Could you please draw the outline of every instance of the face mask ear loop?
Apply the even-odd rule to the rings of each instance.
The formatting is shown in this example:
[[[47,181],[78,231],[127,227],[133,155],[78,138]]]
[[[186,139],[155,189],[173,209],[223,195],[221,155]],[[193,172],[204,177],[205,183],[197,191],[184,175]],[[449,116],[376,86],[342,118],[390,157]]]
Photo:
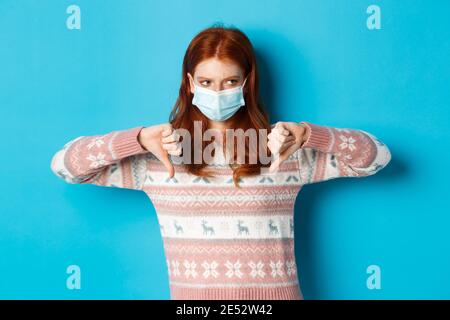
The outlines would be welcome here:
[[[248,78],[248,76],[247,76],[244,81],[242,85],[242,87],[244,87],[246,82]]]
[[[194,85],[194,91],[198,90],[202,90],[198,88],[202,88],[200,86],[196,84],[194,78],[192,78],[192,81]]]
[[[244,87],[248,78],[248,76],[247,76],[244,81],[242,85],[242,91],[244,91]]]

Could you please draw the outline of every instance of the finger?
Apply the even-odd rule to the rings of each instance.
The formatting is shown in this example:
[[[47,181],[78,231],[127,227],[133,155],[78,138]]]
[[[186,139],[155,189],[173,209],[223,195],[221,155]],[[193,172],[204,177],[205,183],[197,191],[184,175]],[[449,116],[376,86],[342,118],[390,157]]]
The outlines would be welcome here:
[[[179,146],[177,145],[179,144],[174,142],[172,143],[163,144],[162,147],[164,150],[168,151],[172,150],[172,151],[177,149]]]
[[[175,132],[173,132],[173,133],[166,137],[162,138],[162,142],[164,143],[177,142],[179,139],[179,135]]]
[[[270,140],[268,143],[269,146],[270,144],[270,148],[271,152],[276,153],[278,153],[281,146],[281,144],[276,140]]]
[[[275,125],[275,130],[279,132],[279,134],[286,136],[288,136],[290,133],[290,131],[288,130],[285,122],[278,122],[276,126]]]
[[[275,134],[273,137],[273,138],[278,140],[280,143],[284,143],[292,140],[295,140],[295,137],[292,135],[284,136],[286,135]]]
[[[275,125],[276,130],[277,129],[283,126],[283,122],[282,121],[278,121]]]
[[[276,171],[277,170],[278,170],[280,162],[279,158],[272,162],[272,163],[269,168],[269,172],[272,173]]]
[[[287,158],[297,150],[298,150],[298,146],[294,143],[293,144],[289,146],[284,150],[280,152],[280,158],[284,159],[283,160],[283,161],[287,159]]]
[[[268,141],[267,143],[267,147],[273,154],[273,149],[271,143],[271,141]]]
[[[284,162],[287,158],[289,154],[285,152],[280,154],[279,154],[269,168],[269,172],[273,172],[277,170],[279,170],[278,169],[282,162]]]
[[[175,148],[172,147],[167,150],[169,154],[176,155],[180,155],[182,152],[182,147],[181,143],[174,143],[175,147]]]
[[[159,161],[160,160],[161,161],[168,171],[169,175],[169,178],[172,178],[174,175],[174,168],[172,163],[171,162],[167,153],[163,153],[160,157]]]
[[[182,149],[180,148],[175,149],[177,150],[171,150],[167,152],[170,154],[176,156],[178,156],[182,154]]]
[[[288,137],[287,135],[284,141],[287,142],[291,141],[295,141],[295,137],[293,135],[289,135]]]
[[[279,133],[280,135],[287,136],[290,134],[289,130],[288,130],[284,128],[280,128]]]
[[[280,135],[278,130],[275,130],[271,132],[270,137],[271,140],[276,140],[280,141],[281,135]]]
[[[280,148],[279,152],[282,153],[292,146],[295,142],[296,141],[291,141],[284,143]]]
[[[163,137],[167,137],[169,135],[173,132],[173,128],[171,123],[167,123],[162,126],[163,130],[162,130],[161,134]]]
[[[161,136],[164,138],[165,137],[167,137],[172,134],[172,130],[173,129],[170,128],[166,129],[161,132]]]

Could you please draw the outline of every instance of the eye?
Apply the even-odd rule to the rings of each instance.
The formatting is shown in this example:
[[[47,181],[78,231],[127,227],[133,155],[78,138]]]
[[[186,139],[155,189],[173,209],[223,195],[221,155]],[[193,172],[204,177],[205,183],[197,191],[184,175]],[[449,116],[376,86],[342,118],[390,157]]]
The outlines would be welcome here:
[[[203,86],[207,86],[209,84],[209,80],[204,80],[201,82],[199,83],[203,85]],[[208,84],[205,84],[205,82],[208,82]]]
[[[230,84],[233,85],[237,83],[238,81],[234,79],[231,79],[227,81],[232,82],[228,84]]]

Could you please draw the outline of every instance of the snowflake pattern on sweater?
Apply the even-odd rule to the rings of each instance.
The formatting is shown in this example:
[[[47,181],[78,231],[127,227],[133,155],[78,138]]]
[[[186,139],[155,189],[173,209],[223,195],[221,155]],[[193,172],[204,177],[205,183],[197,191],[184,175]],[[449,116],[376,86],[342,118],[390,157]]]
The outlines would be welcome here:
[[[319,182],[341,177],[364,177],[374,174],[386,166],[392,157],[386,145],[370,133],[361,130],[323,126],[303,121],[310,133],[307,142],[280,165],[278,171],[249,177],[240,177],[240,189],[234,186],[231,167],[218,162],[208,166],[214,173],[213,178],[198,177],[187,172],[184,167],[174,162],[175,176],[170,179],[164,166],[154,155],[142,148],[137,139],[142,126],[101,135],[79,137],[68,142],[52,157],[51,168],[55,174],[69,183],[91,184],[145,191],[155,208],[163,241],[170,284],[171,299],[302,299],[294,253],[294,202],[303,185]]]

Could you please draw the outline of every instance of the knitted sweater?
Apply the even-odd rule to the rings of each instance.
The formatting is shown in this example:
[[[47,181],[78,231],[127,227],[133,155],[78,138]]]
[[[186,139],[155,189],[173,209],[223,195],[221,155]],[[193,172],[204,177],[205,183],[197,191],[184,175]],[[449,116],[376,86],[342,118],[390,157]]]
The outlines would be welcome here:
[[[372,175],[387,165],[391,158],[390,152],[387,146],[370,133],[360,130],[322,126],[303,121],[310,131],[309,139],[279,167],[278,171],[239,179],[241,188],[236,188],[232,179],[232,169],[219,161],[207,165],[216,175],[212,178],[203,178],[188,173],[181,164],[174,163],[175,175],[170,179],[163,164],[151,153],[142,148],[137,138],[143,126],[92,136],[82,136],[68,142],[53,156],[51,168],[54,173],[69,183],[75,183],[140,190],[146,193],[155,208],[163,241],[168,273],[171,299],[304,299],[300,288],[294,251],[294,227],[293,212],[295,200],[301,188],[305,185],[340,177],[362,177]]]

